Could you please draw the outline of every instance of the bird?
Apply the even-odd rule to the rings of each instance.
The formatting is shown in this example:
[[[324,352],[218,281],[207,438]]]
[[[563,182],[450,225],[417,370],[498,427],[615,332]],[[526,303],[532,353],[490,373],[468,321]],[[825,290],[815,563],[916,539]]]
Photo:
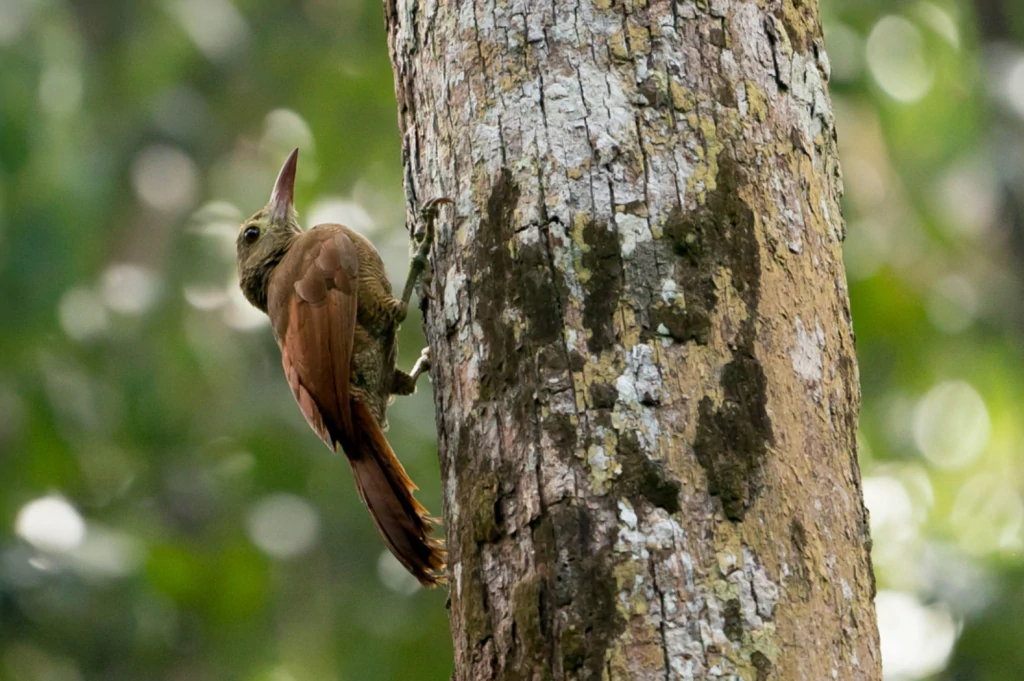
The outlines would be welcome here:
[[[282,166],[267,204],[241,224],[236,241],[239,285],[248,302],[267,315],[280,351],[285,377],[308,425],[333,452],[340,448],[350,464],[357,489],[383,541],[400,563],[424,586],[443,584],[446,554],[442,541],[432,536],[435,525],[440,525],[413,496],[416,488],[386,438],[388,404],[394,395],[413,394],[418,378],[430,368],[429,348],[425,349],[409,374],[397,369],[396,329],[407,316],[411,294],[427,266],[438,207],[452,202],[441,198],[427,203],[423,212],[425,227],[417,233],[419,242],[401,299],[395,299],[379,253],[368,238],[341,224],[320,224],[305,232],[299,225],[293,200],[299,150],[294,148]]]

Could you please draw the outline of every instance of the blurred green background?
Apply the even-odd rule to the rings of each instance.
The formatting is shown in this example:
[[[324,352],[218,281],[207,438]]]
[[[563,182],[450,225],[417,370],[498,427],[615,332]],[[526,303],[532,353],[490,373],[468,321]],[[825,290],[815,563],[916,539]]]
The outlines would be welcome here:
[[[235,289],[233,240],[240,220],[265,202],[278,166],[292,146],[302,147],[297,198],[304,222],[342,221],[371,236],[401,284],[407,255],[397,119],[379,0],[148,0],[0,0],[0,681],[447,680],[452,664],[443,591],[422,592],[384,550],[354,492],[346,464],[319,445],[292,402],[267,325]],[[847,260],[864,391],[861,439],[865,493],[871,512],[887,679],[1017,680],[1024,668],[1024,418],[1024,280],[1024,10],[1018,0],[923,2],[828,0],[822,4],[846,184]],[[426,386],[391,411],[391,438],[431,510],[441,512],[431,400]],[[423,343],[415,322],[402,331],[403,364],[410,365]]]

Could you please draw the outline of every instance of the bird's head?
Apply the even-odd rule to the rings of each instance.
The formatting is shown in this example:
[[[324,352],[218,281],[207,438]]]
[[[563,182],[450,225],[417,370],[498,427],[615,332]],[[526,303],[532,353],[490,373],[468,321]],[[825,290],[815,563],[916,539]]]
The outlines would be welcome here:
[[[295,148],[287,158],[278,175],[269,202],[241,225],[236,241],[238,269],[241,285],[246,297],[258,307],[265,310],[266,288],[270,272],[284,256],[295,237],[301,233],[294,205],[294,188],[299,150]]]

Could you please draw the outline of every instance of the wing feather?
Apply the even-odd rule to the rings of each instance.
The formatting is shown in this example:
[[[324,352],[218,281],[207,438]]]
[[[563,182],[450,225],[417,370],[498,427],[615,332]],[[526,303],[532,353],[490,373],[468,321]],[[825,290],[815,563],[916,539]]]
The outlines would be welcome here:
[[[289,253],[290,262],[283,262],[277,275],[285,277],[277,287],[272,283],[268,309],[281,347],[284,370],[294,396],[309,425],[332,450],[337,450],[337,445],[352,441],[353,433],[349,383],[358,300],[358,256],[352,240],[342,231],[321,229],[302,234]]]

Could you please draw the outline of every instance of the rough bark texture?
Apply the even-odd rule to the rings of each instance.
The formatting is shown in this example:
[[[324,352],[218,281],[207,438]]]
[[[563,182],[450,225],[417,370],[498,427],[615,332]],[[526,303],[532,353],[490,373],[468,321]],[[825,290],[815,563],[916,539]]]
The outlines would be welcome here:
[[[388,0],[386,12],[400,114],[410,218],[426,199],[447,195],[457,206],[440,221],[428,315],[450,558],[452,630],[457,681],[492,679],[880,679],[867,520],[860,489],[855,440],[859,391],[841,247],[840,177],[820,26],[815,0],[691,0],[682,2],[590,0]]]

